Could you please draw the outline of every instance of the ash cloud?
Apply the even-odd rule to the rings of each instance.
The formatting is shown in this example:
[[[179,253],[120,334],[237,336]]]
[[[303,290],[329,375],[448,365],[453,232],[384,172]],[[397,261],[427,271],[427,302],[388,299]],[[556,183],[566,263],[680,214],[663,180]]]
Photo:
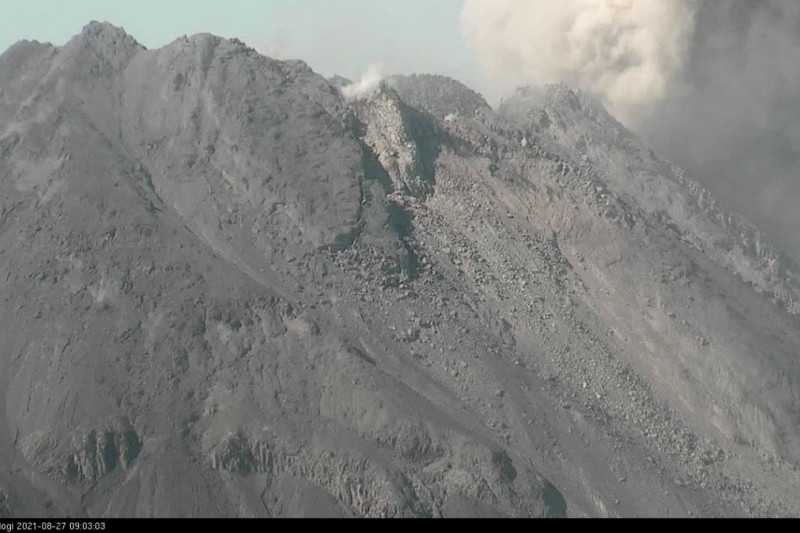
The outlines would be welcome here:
[[[800,2],[791,0],[565,0],[466,0],[462,16],[463,31],[492,84],[490,92],[507,92],[519,85],[563,81],[599,96],[617,117],[643,136],[663,154],[685,167],[727,204],[767,230],[796,257],[800,257],[800,62]]]
[[[509,88],[526,83],[542,84],[563,81],[590,91],[602,97],[617,115],[633,116],[641,107],[664,97],[670,92],[685,62],[694,25],[696,1],[632,0],[560,0],[466,0],[462,18],[464,32],[490,77]]]

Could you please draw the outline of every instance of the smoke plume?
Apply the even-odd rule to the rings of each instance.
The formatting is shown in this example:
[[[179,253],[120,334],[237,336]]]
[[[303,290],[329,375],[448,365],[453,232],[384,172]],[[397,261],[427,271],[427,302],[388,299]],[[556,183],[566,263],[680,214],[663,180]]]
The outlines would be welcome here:
[[[592,93],[604,101],[612,113],[643,136],[663,154],[686,167],[729,205],[754,220],[800,258],[800,59],[800,2],[793,0],[535,0],[466,0],[462,16],[463,31],[491,82],[489,93],[507,92],[519,85],[562,81]]]
[[[617,114],[633,114],[641,106],[660,99],[668,94],[686,62],[688,45],[693,31],[696,2],[683,0],[563,0],[556,2],[549,0],[467,0],[463,14],[463,22],[465,33],[491,77],[506,84],[565,82],[588,90],[602,97]]]
[[[353,83],[342,88],[342,93],[345,98],[350,101],[365,98],[367,97],[378,88],[383,78],[383,67],[379,64],[373,64],[368,67],[366,71],[362,74],[361,78]]]

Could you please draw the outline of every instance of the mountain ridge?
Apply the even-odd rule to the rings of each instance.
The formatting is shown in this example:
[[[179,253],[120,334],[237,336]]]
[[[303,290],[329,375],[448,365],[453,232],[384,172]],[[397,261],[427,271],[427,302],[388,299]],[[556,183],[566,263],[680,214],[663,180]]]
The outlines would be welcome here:
[[[0,512],[10,515],[147,516],[575,516],[796,515],[800,459],[797,300],[793,266],[647,149],[578,93],[559,86],[531,102],[525,89],[493,111],[475,91],[441,76],[389,77],[371,94],[351,102],[304,63],[275,61],[238,42],[200,33],[149,51],[117,27],[94,22],[64,47],[17,44],[0,57],[0,240],[4,344],[0,352],[0,478]]]

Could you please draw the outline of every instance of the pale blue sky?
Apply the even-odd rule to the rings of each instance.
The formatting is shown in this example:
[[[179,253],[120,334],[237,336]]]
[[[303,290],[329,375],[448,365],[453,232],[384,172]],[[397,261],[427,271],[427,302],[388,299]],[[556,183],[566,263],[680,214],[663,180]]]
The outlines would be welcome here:
[[[25,38],[62,44],[91,20],[107,21],[122,27],[148,48],[159,47],[184,34],[208,32],[227,37],[237,37],[265,53],[284,58],[302,58],[323,74],[339,73],[353,78],[371,63],[383,63],[387,72],[436,72],[453,76],[471,84],[478,82],[478,70],[460,32],[459,17],[463,0],[0,0],[3,16],[0,20],[0,50],[4,50],[19,39]]]

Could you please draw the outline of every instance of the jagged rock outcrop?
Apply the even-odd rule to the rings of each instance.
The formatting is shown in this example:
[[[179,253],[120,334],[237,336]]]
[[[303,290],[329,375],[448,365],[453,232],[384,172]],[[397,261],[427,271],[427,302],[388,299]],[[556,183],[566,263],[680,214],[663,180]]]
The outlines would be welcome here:
[[[141,447],[141,442],[135,431],[126,420],[115,420],[102,427],[88,430],[77,427],[66,440],[62,435],[41,431],[26,435],[18,444],[19,450],[27,460],[49,475],[68,483],[94,483],[117,469],[128,470],[133,466]]]
[[[434,175],[433,162],[436,158],[440,136],[432,122],[426,119],[424,115],[405,104],[393,89],[383,83],[379,89],[364,99],[356,100],[354,107],[362,128],[361,139],[377,158],[379,164],[391,179],[393,191],[417,197],[424,197],[432,192]]]
[[[205,35],[182,38],[158,50],[147,50],[118,28],[94,22],[62,48],[22,41],[0,57],[0,438],[0,515],[149,516],[577,516],[797,515],[800,483],[800,434],[797,423],[800,334],[794,308],[793,270],[752,227],[723,211],[675,168],[661,161],[585,97],[562,87],[522,91],[494,112],[476,92],[439,76],[393,77],[368,96],[348,102],[340,95],[341,80],[326,81],[301,62],[272,61],[239,42]]]

